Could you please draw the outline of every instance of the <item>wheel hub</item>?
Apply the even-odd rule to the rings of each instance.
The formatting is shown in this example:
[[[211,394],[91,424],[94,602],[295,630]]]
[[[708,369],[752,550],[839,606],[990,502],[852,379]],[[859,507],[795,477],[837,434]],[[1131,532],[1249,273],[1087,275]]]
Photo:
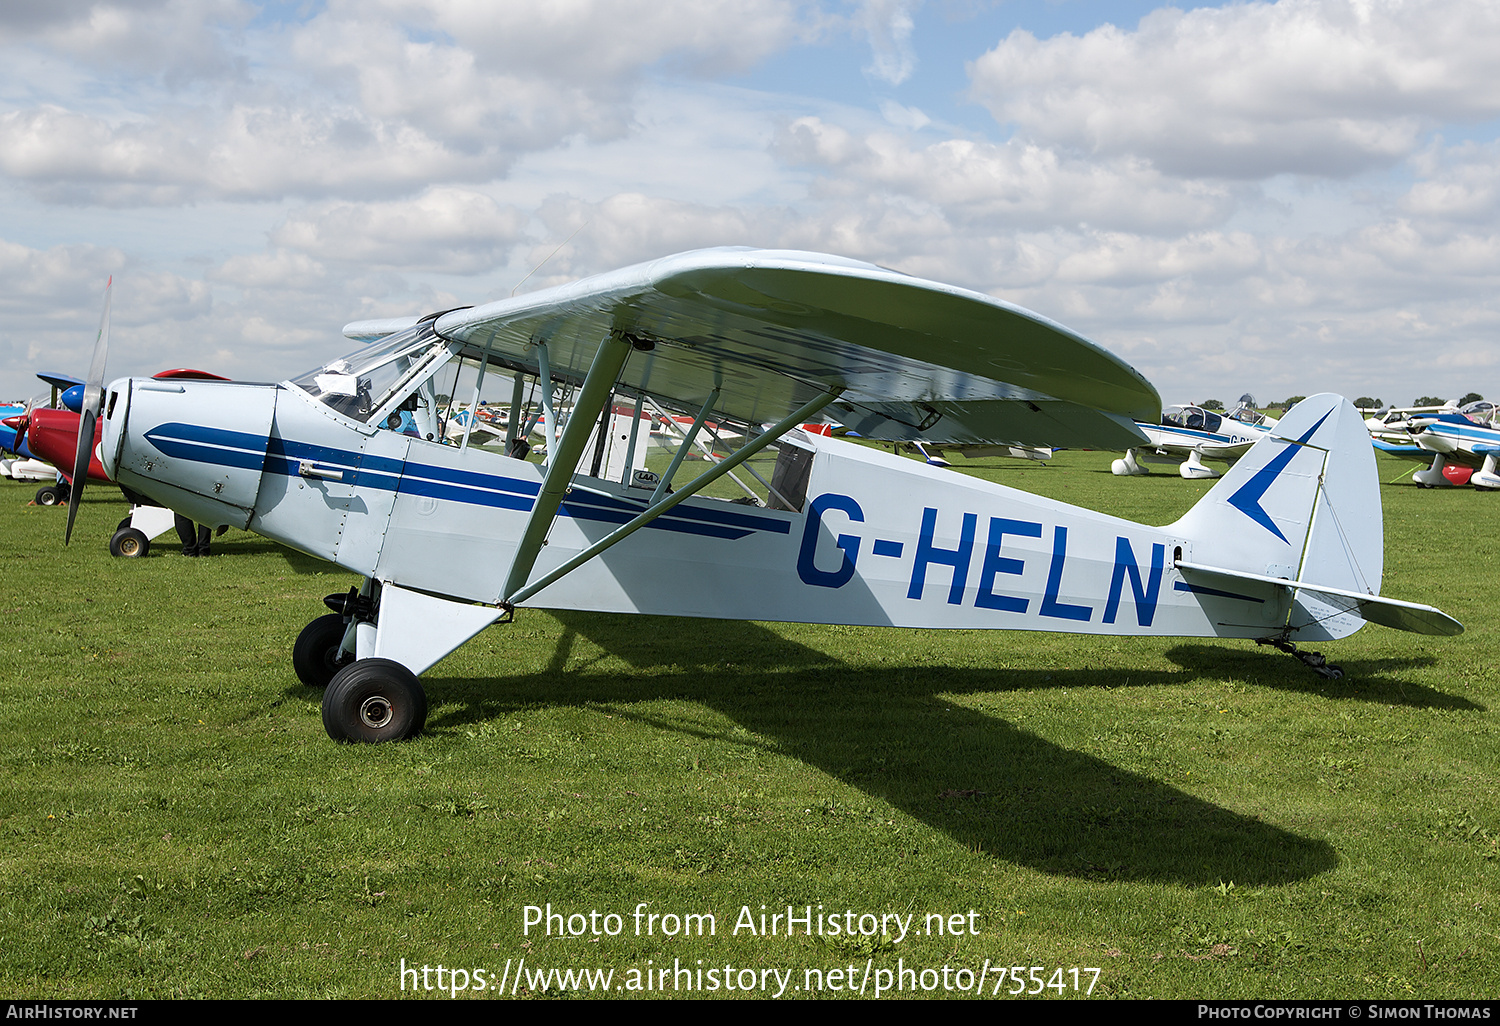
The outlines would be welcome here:
[[[373,729],[378,729],[387,725],[393,717],[393,711],[390,703],[386,698],[379,696],[372,696],[365,699],[359,710],[360,719],[367,726]]]

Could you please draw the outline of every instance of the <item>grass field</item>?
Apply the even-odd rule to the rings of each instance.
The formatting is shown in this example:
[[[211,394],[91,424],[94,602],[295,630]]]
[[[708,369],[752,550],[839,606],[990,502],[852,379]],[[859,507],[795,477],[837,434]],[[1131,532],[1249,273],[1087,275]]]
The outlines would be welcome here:
[[[720,996],[756,976],[748,996],[809,996],[832,996],[877,970],[914,970],[901,995],[945,995],[945,984],[1017,989],[987,966],[1041,967],[1049,998],[1089,989],[1098,997],[1492,997],[1500,993],[1500,856],[1495,495],[1385,485],[1388,595],[1436,604],[1468,625],[1462,637],[1436,640],[1373,627],[1323,649],[1349,676],[1326,682],[1290,658],[1244,643],[747,624],[522,611],[514,624],[490,629],[424,676],[431,706],[426,734],[407,745],[333,745],[322,731],[318,694],[297,683],[288,656],[296,634],[353,577],[250,535],[230,532],[211,559],[183,559],[167,537],[147,560],[110,559],[104,545],[125,507],[107,488],[89,490],[70,549],[61,547],[65,511],[26,506],[32,487],[0,483],[0,544],[6,570],[0,797],[0,988],[7,997],[412,997],[454,990],[460,968],[471,997],[510,993],[518,971],[613,970],[612,992]],[[975,474],[1154,524],[1172,520],[1209,487],[1165,474],[1116,480],[1103,453],[1066,453],[1047,466],[995,461]],[[758,920],[790,906],[827,915],[915,915],[905,939],[735,931],[743,907]],[[579,937],[524,925],[527,906],[598,916]],[[685,916],[713,914],[714,936],[663,935]],[[517,994],[579,993],[554,977],[525,976]],[[703,971],[692,991],[667,967]],[[1381,462],[1385,481],[1411,466]]]

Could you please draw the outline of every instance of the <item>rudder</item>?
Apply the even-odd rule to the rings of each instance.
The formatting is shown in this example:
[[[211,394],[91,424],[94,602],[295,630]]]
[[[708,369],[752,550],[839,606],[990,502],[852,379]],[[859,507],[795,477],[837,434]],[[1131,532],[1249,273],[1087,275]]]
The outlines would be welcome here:
[[[1247,573],[1378,596],[1383,566],[1383,532],[1378,478],[1368,431],[1356,410],[1342,396],[1323,394],[1304,399],[1269,432],[1172,529],[1192,545],[1181,559]],[[1300,640],[1327,640],[1352,634],[1365,620],[1352,611],[1355,601],[1299,589],[1289,608],[1286,636]]]

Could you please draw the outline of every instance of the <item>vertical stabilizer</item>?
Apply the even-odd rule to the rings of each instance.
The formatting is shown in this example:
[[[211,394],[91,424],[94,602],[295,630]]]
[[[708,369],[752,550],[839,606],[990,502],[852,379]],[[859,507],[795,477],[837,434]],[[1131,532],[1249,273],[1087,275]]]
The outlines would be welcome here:
[[[1341,396],[1322,394],[1303,400],[1261,440],[1173,527],[1192,547],[1181,560],[1366,595],[1378,595],[1383,567],[1383,531],[1378,483],[1368,431],[1355,409]],[[1298,589],[1289,604],[1286,624],[1290,637],[1302,640],[1326,640],[1351,634],[1365,621],[1352,612],[1357,601]]]

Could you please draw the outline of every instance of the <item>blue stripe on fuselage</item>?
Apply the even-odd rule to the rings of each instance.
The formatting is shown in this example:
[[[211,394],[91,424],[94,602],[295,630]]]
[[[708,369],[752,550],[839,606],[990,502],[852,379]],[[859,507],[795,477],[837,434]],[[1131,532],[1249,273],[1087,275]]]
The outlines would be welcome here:
[[[144,435],[163,454],[175,458],[243,469],[260,470],[266,461],[266,438],[247,433],[179,423],[161,424]]]
[[[292,477],[297,477],[303,460],[346,472],[341,484],[422,496],[480,506],[530,512],[541,487],[539,482],[373,456],[322,445],[196,425],[169,423],[154,428],[145,435],[163,454],[194,462],[256,470]],[[734,540],[761,530],[789,535],[790,521],[730,509],[706,509],[682,504],[646,525],[654,529]],[[575,488],[558,512],[574,519],[624,524],[646,509],[646,504]]]

